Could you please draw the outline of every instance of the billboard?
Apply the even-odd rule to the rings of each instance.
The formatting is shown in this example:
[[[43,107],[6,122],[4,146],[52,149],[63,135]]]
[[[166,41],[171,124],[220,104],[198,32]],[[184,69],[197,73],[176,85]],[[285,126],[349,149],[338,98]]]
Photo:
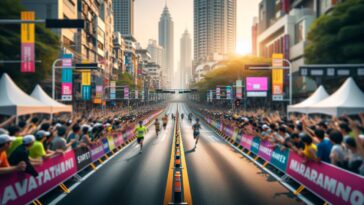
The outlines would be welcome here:
[[[266,77],[247,77],[246,80],[246,89],[248,92],[251,91],[268,91],[268,78]]]

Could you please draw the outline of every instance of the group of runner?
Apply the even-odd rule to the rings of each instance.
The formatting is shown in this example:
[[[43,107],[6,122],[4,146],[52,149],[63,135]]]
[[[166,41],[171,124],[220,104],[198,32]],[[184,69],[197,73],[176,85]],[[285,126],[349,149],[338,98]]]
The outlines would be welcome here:
[[[147,132],[147,130],[146,126],[143,125],[143,121],[139,121],[139,125],[140,126],[136,127],[135,132],[137,139],[137,141],[140,146],[140,153],[142,153],[144,137]],[[200,126],[199,120],[200,119],[196,118],[196,122],[192,125],[193,135],[193,136],[195,140],[195,144],[194,149],[196,149],[200,134],[201,124]],[[156,118],[154,124],[157,138],[159,134],[161,129],[160,128],[160,122],[158,118]],[[168,115],[166,114],[162,117],[162,121],[163,129],[165,130],[168,123]],[[192,121],[192,113],[189,113],[188,115],[188,119],[191,123]],[[172,112],[171,117],[174,121],[175,120],[175,116]],[[182,121],[184,119],[184,115],[182,112],[181,117]]]

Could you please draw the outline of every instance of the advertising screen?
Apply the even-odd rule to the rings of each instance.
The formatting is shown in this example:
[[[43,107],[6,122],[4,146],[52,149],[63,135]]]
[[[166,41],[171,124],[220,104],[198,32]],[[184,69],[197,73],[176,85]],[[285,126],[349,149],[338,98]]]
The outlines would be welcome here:
[[[246,90],[249,91],[267,91],[268,89],[268,78],[266,77],[247,77],[246,80]]]

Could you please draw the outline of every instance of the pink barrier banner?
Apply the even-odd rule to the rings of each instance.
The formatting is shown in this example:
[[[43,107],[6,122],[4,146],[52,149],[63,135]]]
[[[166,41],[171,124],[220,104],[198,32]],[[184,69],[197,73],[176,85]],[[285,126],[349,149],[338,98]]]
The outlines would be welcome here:
[[[124,142],[123,138],[121,133],[117,133],[117,135],[115,132],[114,137],[115,146],[117,146],[117,147],[123,144]]]
[[[260,141],[260,143],[258,155],[267,161],[270,161],[274,150],[272,147],[271,143],[268,141]]]
[[[247,149],[249,149],[250,151],[251,147],[252,141],[254,137],[249,135],[243,135],[240,141],[240,145],[241,145]]]
[[[312,162],[303,163],[303,159],[291,150],[287,168],[286,173],[302,184],[307,188],[313,192],[320,196],[329,202],[333,204],[351,204],[355,205],[364,204],[364,177],[349,172],[329,164]]]
[[[232,137],[234,133],[234,130],[233,129],[229,127],[225,127],[225,132],[227,136]]]
[[[104,149],[102,144],[100,145],[93,145],[91,148],[91,157],[92,161],[98,160],[101,157],[105,154]]]
[[[63,155],[59,155],[53,158],[44,161],[42,166],[38,167],[35,167],[39,174],[36,178],[28,174],[16,172],[18,173],[11,173],[13,174],[0,175],[0,199],[2,205],[22,204],[26,204],[30,202],[36,198],[40,195],[46,192],[73,175],[77,172],[77,167],[75,159],[74,151],[68,151]]]

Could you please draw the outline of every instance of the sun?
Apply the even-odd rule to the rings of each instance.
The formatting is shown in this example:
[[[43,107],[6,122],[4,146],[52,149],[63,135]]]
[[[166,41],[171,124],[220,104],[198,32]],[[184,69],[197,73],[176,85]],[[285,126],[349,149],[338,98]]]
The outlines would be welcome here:
[[[236,54],[241,55],[250,54],[251,52],[251,45],[248,41],[242,40],[238,40],[237,44],[236,45]]]

